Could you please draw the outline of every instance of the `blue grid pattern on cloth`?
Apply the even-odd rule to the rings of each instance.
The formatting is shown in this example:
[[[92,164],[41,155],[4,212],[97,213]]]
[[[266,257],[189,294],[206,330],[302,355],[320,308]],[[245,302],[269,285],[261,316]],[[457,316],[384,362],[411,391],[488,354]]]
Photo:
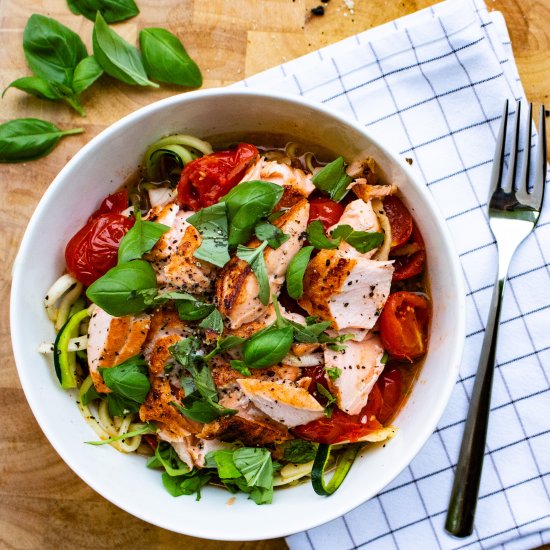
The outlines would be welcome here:
[[[544,365],[550,365],[550,219],[548,203],[535,232],[524,242],[511,265],[502,315],[488,439],[474,534],[462,541],[447,536],[443,527],[457,457],[481,345],[496,271],[496,246],[487,222],[487,197],[493,154],[504,101],[525,100],[503,16],[497,12],[488,12],[483,0],[450,0],[360,34],[254,76],[236,85],[292,92],[327,105],[360,122],[380,140],[414,161],[413,165],[430,190],[448,224],[463,267],[467,296],[467,337],[459,378],[446,410],[434,433],[414,461],[381,494],[337,520],[287,539],[291,550],[349,550],[357,548],[487,548],[497,546],[508,549],[529,548],[550,540],[550,373]]]

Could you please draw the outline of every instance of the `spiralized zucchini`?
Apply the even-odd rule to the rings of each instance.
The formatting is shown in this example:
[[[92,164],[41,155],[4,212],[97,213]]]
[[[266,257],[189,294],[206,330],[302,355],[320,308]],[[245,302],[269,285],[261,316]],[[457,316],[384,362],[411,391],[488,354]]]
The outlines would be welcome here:
[[[372,207],[378,217],[381,226],[384,233],[384,240],[382,245],[373,257],[373,260],[384,261],[388,261],[392,238],[391,226],[384,209],[382,200],[373,197],[372,202]]]
[[[71,306],[79,297],[82,291],[82,284],[78,282],[75,278],[68,274],[64,274],[55,281],[48,291],[44,300],[44,305],[47,313],[50,320],[56,324],[56,330],[59,330],[66,320]],[[65,318],[58,326],[58,322],[59,312],[62,305]],[[65,304],[60,303],[63,297],[67,298],[68,295],[69,297]]]

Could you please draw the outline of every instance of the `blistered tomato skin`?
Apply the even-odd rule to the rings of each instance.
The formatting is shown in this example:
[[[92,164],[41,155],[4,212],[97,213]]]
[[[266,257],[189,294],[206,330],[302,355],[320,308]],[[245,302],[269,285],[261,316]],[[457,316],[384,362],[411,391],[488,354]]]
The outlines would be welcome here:
[[[117,264],[117,255],[120,242],[129,229],[133,226],[134,220],[116,213],[106,213],[92,216],[86,224],[71,239],[67,245],[65,252],[65,256],[68,272],[87,287]]]
[[[128,206],[129,198],[127,190],[123,190],[118,192],[108,195],[102,202],[99,208],[90,216],[89,221],[101,215],[109,213],[114,213],[119,214],[125,210]]]
[[[394,262],[393,267],[394,267],[393,280],[396,281],[404,280],[420,274],[424,269],[426,259],[425,246],[422,236],[417,226],[413,222],[412,234],[408,243],[414,243],[418,245],[419,250],[408,256],[397,256],[393,258]]]
[[[330,227],[336,224],[340,219],[344,211],[344,207],[340,204],[330,199],[324,198],[319,198],[310,200],[310,210],[308,223],[318,220],[322,222],[325,232]]]
[[[258,150],[253,144],[241,143],[235,148],[206,155],[187,164],[182,171],[178,187],[178,201],[180,206],[196,211],[214,204],[240,182],[251,162],[258,157]]]
[[[392,239],[391,246],[394,248],[403,244],[408,240],[411,235],[413,227],[413,220],[411,214],[400,199],[396,195],[391,195],[384,198],[383,204],[385,213],[388,218],[391,228]]]

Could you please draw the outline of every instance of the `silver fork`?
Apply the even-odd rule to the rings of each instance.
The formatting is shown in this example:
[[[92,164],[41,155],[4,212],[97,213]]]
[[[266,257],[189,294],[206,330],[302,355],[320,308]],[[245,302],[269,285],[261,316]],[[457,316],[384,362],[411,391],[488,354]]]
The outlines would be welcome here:
[[[487,322],[483,344],[466,422],[445,525],[447,532],[458,537],[466,537],[472,533],[484,455],[498,336],[498,330],[502,301],[508,269],[513,255],[520,244],[536,226],[542,208],[546,170],[546,150],[545,111],[542,105],[540,115],[539,138],[534,174],[530,170],[532,107],[530,103],[524,151],[523,166],[519,184],[515,186],[517,166],[521,102],[517,105],[508,173],[505,182],[503,175],[508,109],[508,101],[506,101],[496,148],[491,180],[488,209],[489,222],[498,247],[498,271]]]

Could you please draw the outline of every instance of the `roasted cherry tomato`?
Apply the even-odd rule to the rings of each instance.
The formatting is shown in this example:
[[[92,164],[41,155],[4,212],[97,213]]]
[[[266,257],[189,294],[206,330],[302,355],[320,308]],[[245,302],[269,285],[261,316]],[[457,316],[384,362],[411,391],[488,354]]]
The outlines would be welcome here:
[[[394,266],[393,280],[396,281],[407,279],[419,274],[423,271],[426,257],[424,241],[415,223],[413,225],[412,235],[409,244],[415,243],[420,249],[409,255],[391,257],[394,261],[393,268]],[[408,246],[406,244],[402,246]]]
[[[249,165],[258,155],[258,149],[253,145],[241,142],[236,148],[217,152],[204,156],[189,163],[183,168],[178,186],[178,200],[181,205],[196,211],[202,208],[215,204],[219,199],[230,191],[242,178]]]
[[[428,326],[431,313],[431,305],[427,298],[421,295],[402,291],[390,295],[379,318],[381,339],[384,347],[392,358],[411,362],[416,359],[422,357],[426,352],[427,348]]]
[[[132,227],[134,220],[116,213],[107,213],[96,216],[92,216],[86,224],[71,239],[67,245],[65,252],[65,258],[68,271],[81,282],[88,286],[117,264],[117,255],[120,242],[128,230]]]
[[[158,445],[158,437],[152,434],[146,434],[141,437],[145,440],[145,441],[151,448],[154,452],[155,451]]]
[[[114,213],[119,214],[127,208],[129,200],[128,193],[126,190],[123,190],[107,196],[102,202],[99,208],[90,216],[89,221],[96,218],[101,215],[109,213]]]
[[[384,198],[383,205],[391,227],[392,239],[391,246],[393,248],[403,244],[408,240],[411,234],[413,226],[413,220],[411,214],[400,199],[394,195],[391,195]]]
[[[395,367],[386,367],[380,376],[376,384],[381,393],[383,404],[377,417],[382,424],[386,423],[394,416],[402,400],[403,385],[402,380],[402,375],[400,369]]]
[[[344,207],[338,203],[330,199],[324,198],[318,198],[310,201],[310,210],[308,223],[317,220],[321,221],[325,230],[338,222],[344,211]]]

